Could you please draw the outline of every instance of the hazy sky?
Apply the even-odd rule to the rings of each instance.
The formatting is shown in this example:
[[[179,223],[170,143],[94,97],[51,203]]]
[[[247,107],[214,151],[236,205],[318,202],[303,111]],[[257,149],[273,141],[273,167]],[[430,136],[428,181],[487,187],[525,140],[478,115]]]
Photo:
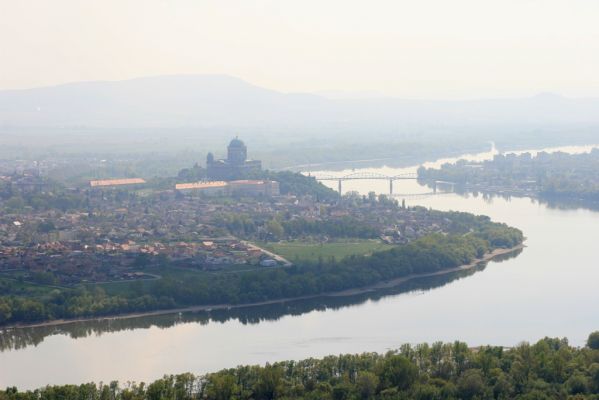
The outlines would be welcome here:
[[[439,98],[489,97],[531,95],[545,90],[572,96],[599,96],[599,0],[593,0],[274,0],[270,1],[232,0],[205,1],[201,0],[0,0],[0,89],[22,88],[84,80],[109,80],[161,74],[192,73],[218,73],[234,75],[258,85],[283,91],[373,91],[402,97]]]

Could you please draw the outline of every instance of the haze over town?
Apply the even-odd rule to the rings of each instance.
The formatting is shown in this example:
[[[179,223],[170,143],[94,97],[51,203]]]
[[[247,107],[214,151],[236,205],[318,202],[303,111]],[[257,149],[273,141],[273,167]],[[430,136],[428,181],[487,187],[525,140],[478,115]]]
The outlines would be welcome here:
[[[285,399],[366,400],[599,399],[599,300],[596,243],[599,232],[599,3],[591,0],[456,0],[390,1],[192,0],[0,1],[0,400],[256,400]]]

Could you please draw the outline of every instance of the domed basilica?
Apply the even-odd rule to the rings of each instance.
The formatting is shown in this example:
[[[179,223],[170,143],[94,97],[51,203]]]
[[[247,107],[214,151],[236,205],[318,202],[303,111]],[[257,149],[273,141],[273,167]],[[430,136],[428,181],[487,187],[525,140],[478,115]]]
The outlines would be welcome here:
[[[211,180],[230,180],[241,179],[247,177],[248,173],[261,170],[261,161],[257,160],[247,160],[247,146],[241,140],[236,137],[229,144],[227,150],[227,158],[215,160],[212,153],[208,153],[207,158],[207,177]]]

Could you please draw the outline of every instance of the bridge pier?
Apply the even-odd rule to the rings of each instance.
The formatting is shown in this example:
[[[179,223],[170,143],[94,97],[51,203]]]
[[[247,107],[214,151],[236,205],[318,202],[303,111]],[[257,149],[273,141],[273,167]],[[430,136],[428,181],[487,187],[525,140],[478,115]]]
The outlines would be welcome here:
[[[393,195],[393,179],[390,179],[389,182],[389,189],[390,187],[389,191],[391,196]]]
[[[342,179],[339,179],[338,182],[338,191],[340,196],[342,196]]]

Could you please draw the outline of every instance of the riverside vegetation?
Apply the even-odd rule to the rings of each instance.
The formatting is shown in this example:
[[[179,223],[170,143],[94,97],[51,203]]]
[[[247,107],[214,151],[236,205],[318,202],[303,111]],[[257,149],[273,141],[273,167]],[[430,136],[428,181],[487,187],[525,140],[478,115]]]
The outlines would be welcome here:
[[[356,355],[343,355],[297,361],[285,361],[263,366],[242,366],[200,376],[196,376],[190,373],[166,376],[151,383],[128,383],[122,386],[118,383],[47,386],[37,390],[20,392],[17,388],[11,387],[0,393],[0,400],[197,400],[239,400],[302,399],[325,400],[414,399],[418,400],[491,399],[541,400],[550,399],[599,399],[599,331],[589,334],[586,347],[580,348],[569,346],[567,339],[545,338],[534,344],[523,343],[509,349],[493,346],[470,348],[464,342],[403,345],[400,349],[383,354],[367,353]]]

